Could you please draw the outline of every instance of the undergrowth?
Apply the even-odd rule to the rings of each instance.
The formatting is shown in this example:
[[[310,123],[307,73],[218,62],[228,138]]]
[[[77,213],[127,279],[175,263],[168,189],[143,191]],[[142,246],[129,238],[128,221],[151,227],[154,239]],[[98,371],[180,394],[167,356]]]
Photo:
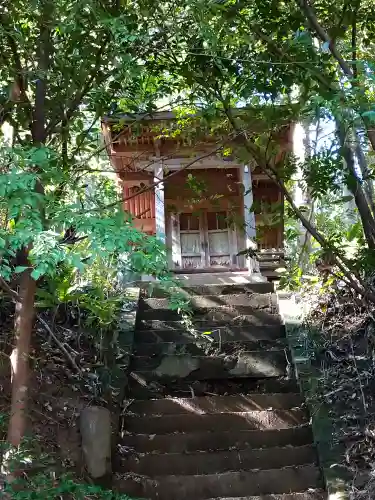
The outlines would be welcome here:
[[[3,494],[14,500],[62,500],[92,500],[96,499],[109,500],[131,500],[128,496],[123,494],[115,493],[110,490],[104,490],[102,487],[77,482],[70,475],[63,475],[57,478],[52,475],[43,474],[39,474],[26,481],[26,479],[18,480],[14,485],[6,486]]]
[[[92,500],[98,499],[109,500],[130,500],[129,496],[114,492],[93,484],[89,484],[73,474],[66,473],[53,455],[43,452],[37,438],[29,436],[25,438],[18,449],[11,449],[3,438],[0,445],[1,461],[0,488],[0,498],[16,500]],[[0,433],[2,437],[6,435],[7,416],[0,414]],[[11,477],[11,481],[6,480]]]
[[[342,287],[321,293],[317,288],[314,293],[310,292],[305,298],[310,304],[310,313],[304,322],[308,332],[305,349],[319,375],[316,382],[317,386],[315,404],[324,406],[327,410],[327,415],[332,423],[333,435],[328,437],[332,449],[338,450],[333,466],[345,477],[350,500],[373,500],[375,496],[375,320],[371,304],[347,288]]]
[[[6,440],[6,435],[10,404],[9,356],[11,352],[14,306],[8,296],[0,295],[0,348],[2,369],[0,383],[0,451],[1,455],[0,498],[19,500],[87,500],[92,499],[129,500],[128,496],[91,484],[81,475],[80,439],[73,440],[79,434],[78,418],[83,407],[95,404],[109,408],[115,412],[119,402],[119,381],[115,378],[126,362],[127,352],[119,341],[124,316],[135,307],[137,298],[124,288],[118,277],[118,262],[97,261],[86,273],[79,273],[70,266],[58,267],[54,275],[39,281],[37,292],[37,310],[30,362],[32,372],[28,410],[29,424],[29,437],[24,439],[21,447],[17,450],[9,449]],[[170,308],[177,311],[182,319],[190,317],[189,300],[176,291],[176,284],[166,276],[157,284],[168,292]],[[5,482],[16,470],[16,480]]]

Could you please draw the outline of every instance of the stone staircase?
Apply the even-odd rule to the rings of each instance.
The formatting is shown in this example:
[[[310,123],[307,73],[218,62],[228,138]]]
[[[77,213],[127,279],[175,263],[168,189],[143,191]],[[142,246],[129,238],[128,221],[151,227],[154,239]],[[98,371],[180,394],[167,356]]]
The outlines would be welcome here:
[[[259,266],[259,269],[263,276],[269,281],[275,281],[279,280],[282,274],[286,269],[285,255],[283,250],[275,251],[262,251],[257,254],[257,258]]]
[[[307,413],[291,368],[284,328],[278,313],[277,299],[271,283],[215,284],[189,284],[182,285],[183,292],[191,298],[194,326],[199,333],[188,330],[176,312],[169,310],[166,293],[156,288],[150,299],[145,292],[140,301],[134,343],[134,351],[129,373],[128,404],[123,419],[123,430],[116,463],[115,488],[133,498],[172,500],[319,500],[326,498]]]

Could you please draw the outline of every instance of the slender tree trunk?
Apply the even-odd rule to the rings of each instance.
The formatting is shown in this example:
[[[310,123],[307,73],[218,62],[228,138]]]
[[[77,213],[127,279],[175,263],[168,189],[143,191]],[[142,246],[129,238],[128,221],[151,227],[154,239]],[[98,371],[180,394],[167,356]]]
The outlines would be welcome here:
[[[222,100],[227,117],[234,131],[236,131],[243,145],[252,158],[253,157],[262,172],[264,173],[279,186],[294,213],[306,229],[321,246],[326,249],[331,249],[332,253],[332,257],[334,262],[342,272],[346,283],[359,294],[367,298],[375,304],[375,293],[363,281],[360,277],[353,273],[346,260],[340,256],[338,251],[330,246],[328,242],[325,238],[317,229],[303,214],[294,202],[293,197],[285,186],[284,181],[279,175],[277,170],[269,163],[263,152],[257,144],[243,134],[242,128],[238,126],[230,108],[224,100]]]
[[[307,21],[322,42],[328,43],[329,50],[341,69],[344,75],[351,81],[352,89],[359,93],[360,98],[366,102],[366,97],[363,92],[358,86],[358,82],[357,47],[357,15],[361,2],[359,1],[353,3],[352,30],[352,51],[351,53],[352,65],[345,59],[338,49],[334,40],[332,40],[329,34],[319,22],[315,12],[314,7],[309,0],[299,0],[302,13],[306,16]],[[373,150],[375,151],[375,128],[373,122],[367,117],[361,116],[366,130],[367,136]],[[363,151],[359,142],[357,133],[354,129],[354,134],[356,141],[356,153],[361,169],[367,163]],[[375,217],[374,209],[373,188],[371,183],[367,181],[368,189],[365,190],[369,197],[368,203]],[[371,104],[369,101],[365,104]]]
[[[307,273],[311,265],[309,258],[311,254],[312,248],[312,237],[309,231],[306,228],[304,235],[304,239],[300,241],[301,245],[301,249],[298,258],[298,265],[302,270],[303,273]],[[315,205],[310,196],[306,206],[310,206],[309,220],[308,218],[310,224],[313,224],[314,220],[315,212]]]
[[[14,345],[11,357],[12,383],[12,391],[11,412],[8,430],[8,442],[15,447],[19,446],[25,432],[27,419],[26,414],[29,384],[29,359],[30,347],[34,318],[34,302],[36,286],[36,282],[32,279],[30,270],[25,270],[22,275],[19,288],[19,298],[16,299],[14,332],[15,332]]]
[[[299,164],[307,162],[311,158],[312,152],[310,124],[309,120],[305,120],[296,125],[293,138],[293,152],[297,160],[297,173],[296,171],[297,183],[293,196],[293,198],[297,206],[303,205],[308,207],[310,213],[309,218],[310,222],[313,222],[314,204],[310,195],[309,188],[305,186],[302,180],[303,174]],[[298,243],[298,247],[300,250],[298,258],[298,265],[302,270],[304,274],[306,272],[309,265],[309,251],[311,244],[311,235],[300,221],[300,234]],[[320,124],[318,120],[316,127],[316,138],[315,143],[317,143],[318,134],[320,129]],[[297,130],[299,130],[299,138],[298,134]]]
[[[361,220],[368,247],[375,250],[375,221],[364,190],[358,178],[355,167],[355,160],[353,150],[347,143],[347,134],[343,125],[343,124],[336,120],[337,132],[342,152],[349,174],[349,180],[348,189],[352,192]]]
[[[375,216],[375,199],[373,181],[369,176],[369,172],[368,163],[360,142],[360,139],[358,131],[354,130],[355,152],[361,171],[364,181],[365,189],[372,212]]]
[[[15,319],[15,345],[11,356],[12,378],[12,392],[11,413],[8,431],[8,440],[11,445],[18,446],[23,438],[26,427],[26,415],[29,384],[29,355],[35,310],[35,297],[36,283],[31,276],[31,266],[28,260],[29,249],[24,248],[20,253],[19,258],[28,269],[22,273],[19,289],[19,296],[16,300]],[[32,111],[32,121],[30,128],[34,146],[39,147],[43,146],[47,138],[46,125],[47,90],[47,77],[49,66],[49,60],[52,50],[50,27],[49,21],[53,16],[53,3],[49,0],[42,0],[40,4],[41,10],[39,20],[39,37],[36,51],[40,76],[35,83],[35,102]],[[38,180],[34,189],[43,196],[44,192],[43,186]],[[41,203],[40,216],[44,220],[44,207]],[[33,171],[38,172],[38,165]]]

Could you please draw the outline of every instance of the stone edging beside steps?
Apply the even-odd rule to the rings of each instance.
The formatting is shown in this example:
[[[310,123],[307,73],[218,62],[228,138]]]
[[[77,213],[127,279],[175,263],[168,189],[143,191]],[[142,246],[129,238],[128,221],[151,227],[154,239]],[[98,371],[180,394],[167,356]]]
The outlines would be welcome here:
[[[139,287],[128,287],[124,290],[124,294],[127,300],[124,304],[120,314],[118,330],[116,334],[117,338],[113,338],[113,342],[117,344],[117,351],[119,355],[119,360],[113,368],[112,375],[112,385],[115,390],[116,396],[116,404],[118,411],[121,411],[125,395],[126,388],[128,384],[127,373],[133,349],[134,341],[134,335],[136,324],[136,319],[141,288]],[[119,415],[116,415],[116,420],[113,431],[114,438],[114,442],[116,442],[119,429]]]
[[[328,500],[349,500],[350,479],[338,464],[343,461],[343,449],[336,444],[334,438],[335,434],[334,425],[328,414],[328,409],[318,399],[320,372],[311,362],[308,351],[305,347],[308,331],[303,325],[303,320],[309,310],[302,302],[298,294],[277,292],[280,311],[284,321],[289,346],[292,358],[290,362],[294,365],[296,376],[306,400],[311,417],[314,438],[317,448],[320,465],[323,473],[326,489],[328,493]]]

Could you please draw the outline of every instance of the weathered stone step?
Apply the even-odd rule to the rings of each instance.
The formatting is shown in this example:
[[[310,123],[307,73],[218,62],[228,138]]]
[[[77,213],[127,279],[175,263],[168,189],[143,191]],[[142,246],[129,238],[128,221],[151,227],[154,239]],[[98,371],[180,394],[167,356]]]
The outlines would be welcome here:
[[[283,259],[285,255],[285,251],[283,250],[262,250],[257,252],[256,258],[259,260],[268,260]]]
[[[275,309],[277,306],[277,295],[274,293],[263,294],[249,293],[244,293],[242,294],[212,295],[201,296],[197,295],[187,297],[189,300],[189,306],[194,310],[204,310],[208,308],[231,307],[235,308],[242,307],[250,307],[254,309]],[[170,309],[170,302],[168,298],[140,298],[139,305],[140,310],[157,309]]]
[[[232,429],[243,430],[272,429],[286,429],[305,424],[309,421],[309,417],[305,409],[297,409],[293,408],[288,410],[268,410],[237,412],[214,414],[198,414],[194,413],[188,414],[153,416],[144,416],[144,417],[128,415],[124,416],[124,429],[131,433],[154,434],[167,434],[176,432],[211,431],[224,431]]]
[[[309,491],[299,493],[295,493],[275,495],[267,495],[246,497],[224,498],[219,499],[221,500],[327,500],[327,495],[324,491],[320,489],[318,490],[314,490],[310,489]],[[214,498],[209,500],[215,500]]]
[[[256,450],[231,450],[216,452],[154,454],[138,455],[130,455],[121,457],[121,470],[151,477],[167,475],[193,475],[212,474],[233,471],[242,471],[256,469],[274,469],[294,465],[312,464],[316,462],[316,450],[312,444],[300,447],[268,448]]]
[[[240,306],[236,307],[222,306],[223,307],[211,308],[201,308],[194,311],[193,316],[193,321],[214,321],[231,322],[239,320],[243,317],[243,321],[251,322],[251,324],[277,324],[281,323],[280,316],[276,312],[276,308],[268,307],[261,309],[256,309],[250,306]],[[139,315],[142,320],[179,321],[183,317],[176,311],[166,308],[164,309],[152,309],[140,310]]]
[[[220,474],[183,476],[170,476],[156,477],[151,479],[144,477],[140,480],[136,478],[130,478],[118,479],[116,486],[130,496],[141,498],[164,500],[206,500],[211,498],[238,497],[256,495],[275,494],[305,491],[310,488],[321,488],[321,478],[319,468],[313,465],[305,465],[277,469],[234,472],[228,472]]]
[[[227,450],[232,449],[240,450],[275,447],[294,446],[301,446],[313,443],[313,437],[311,428],[308,424],[287,429],[263,430],[240,430],[235,427],[231,430],[221,431],[211,430],[210,432],[198,431],[183,433],[157,435],[153,434],[149,434],[124,435],[122,442],[128,449],[133,449],[140,453],[148,453],[152,452],[161,453],[185,453],[199,451]]]
[[[308,491],[297,493],[282,494],[272,495],[266,495],[246,497],[242,497],[220,498],[220,500],[327,500],[327,494],[321,489],[310,490]],[[208,499],[211,500],[219,500],[217,499]]]
[[[242,411],[246,411],[276,409],[289,409],[303,406],[303,400],[300,394],[294,393],[285,394],[281,393],[277,394],[240,394],[228,396],[209,396],[190,398],[171,398],[148,400],[135,401],[127,408],[130,413],[145,416],[176,414],[191,414],[192,412],[201,414],[226,413]]]
[[[283,271],[287,270],[286,269],[286,265],[285,261],[278,261],[280,262],[269,260],[261,260],[259,263],[260,270],[263,275],[263,270],[275,270],[279,269]]]
[[[274,285],[267,282],[260,282],[256,283],[221,284],[207,284],[197,285],[183,284],[179,287],[174,287],[168,290],[161,289],[157,286],[150,288],[145,288],[144,291],[148,296],[156,298],[163,298],[170,297],[171,292],[178,292],[185,295],[216,295],[239,294],[251,292],[256,293],[270,293],[274,292]]]
[[[230,356],[223,355],[201,356],[190,356],[186,354],[165,355],[160,357],[156,356],[151,358],[147,356],[135,356],[131,363],[131,368],[133,372],[141,372],[144,374],[149,371],[150,375],[144,375],[150,380],[155,379],[172,378],[185,378],[191,376],[198,380],[238,377],[253,377],[257,378],[266,377],[278,377],[286,374],[287,361],[285,351],[283,350],[279,351],[240,351],[238,354]]]
[[[260,310],[254,310],[252,314],[240,315],[234,311],[227,313],[213,309],[202,316],[193,316],[192,321],[194,328],[205,330],[209,326],[216,327],[237,327],[241,326],[252,327],[263,327],[271,325],[276,326],[282,325],[282,320],[280,315],[267,312]],[[159,314],[159,319],[149,317],[147,312],[142,312],[137,319],[137,329],[161,329],[165,330],[172,329],[186,330],[186,326],[183,324],[182,319],[175,311],[170,311],[174,315],[174,320]],[[149,312],[154,315],[154,310]]]
[[[137,330],[135,334],[135,343],[173,342],[178,343],[190,343],[206,337],[222,342],[231,341],[241,341],[243,340],[256,342],[262,340],[271,341],[276,339],[285,338],[285,328],[282,324],[259,326],[229,326],[225,324],[206,323],[197,325],[197,333],[188,331],[184,325],[180,322],[164,323],[166,322],[153,321],[150,329],[141,330]],[[204,332],[210,332],[206,335],[203,335]]]
[[[226,341],[214,340],[211,335],[202,335],[197,339],[189,343],[164,342],[146,343],[138,343],[133,346],[133,354],[140,356],[159,356],[169,354],[184,354],[196,356],[201,356],[221,353],[230,354],[235,354],[241,349],[246,351],[265,350],[279,350],[285,347],[287,343],[286,338],[282,338],[270,341]]]
[[[238,378],[219,380],[210,380],[204,381],[184,379],[165,381],[161,384],[155,381],[149,383],[138,374],[130,373],[129,382],[129,390],[133,399],[155,399],[169,397],[191,397],[211,395],[230,395],[252,393],[295,393],[299,392],[299,387],[295,379],[281,378],[258,379],[242,378]]]
[[[265,268],[261,271],[263,276],[269,280],[271,281],[275,281],[281,278],[286,269],[279,268],[277,270]]]

